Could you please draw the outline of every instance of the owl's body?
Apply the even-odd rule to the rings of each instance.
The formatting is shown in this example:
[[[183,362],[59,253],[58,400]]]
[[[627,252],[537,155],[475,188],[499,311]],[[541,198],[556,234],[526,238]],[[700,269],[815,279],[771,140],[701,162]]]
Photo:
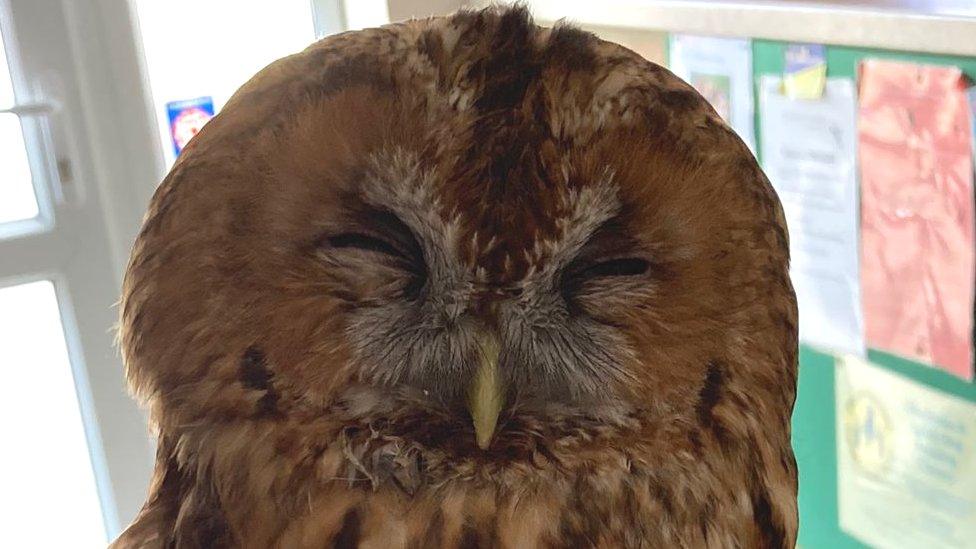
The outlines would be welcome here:
[[[147,402],[160,435],[156,474],[145,509],[117,542],[118,547],[788,547],[796,541],[796,472],[788,434],[796,380],[796,309],[787,271],[787,238],[778,200],[750,153],[696,93],[665,70],[619,47],[572,28],[540,29],[520,10],[489,9],[331,37],[260,72],[190,144],[155,197],[131,260],[124,290],[121,337],[131,383]]]

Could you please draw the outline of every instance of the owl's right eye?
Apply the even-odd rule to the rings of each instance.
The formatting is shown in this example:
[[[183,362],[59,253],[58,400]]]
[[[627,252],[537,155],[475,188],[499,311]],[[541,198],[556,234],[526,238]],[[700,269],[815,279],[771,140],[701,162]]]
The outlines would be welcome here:
[[[317,248],[325,250],[355,250],[378,254],[389,259],[385,263],[396,268],[404,275],[402,289],[403,295],[409,299],[414,300],[420,297],[427,280],[427,271],[422,252],[415,239],[409,233],[406,238],[390,239],[371,235],[364,232],[346,232],[343,233],[323,235],[317,242]]]
[[[363,251],[380,254],[389,258],[398,266],[407,271],[415,273],[421,273],[425,271],[424,261],[422,255],[412,247],[393,240],[358,232],[349,232],[330,235],[325,235],[319,239],[317,247],[321,249],[342,250],[342,249]]]
[[[351,248],[376,252],[400,258],[404,258],[403,254],[393,245],[379,238],[360,233],[343,233],[336,235],[326,236],[323,243],[333,248]]]

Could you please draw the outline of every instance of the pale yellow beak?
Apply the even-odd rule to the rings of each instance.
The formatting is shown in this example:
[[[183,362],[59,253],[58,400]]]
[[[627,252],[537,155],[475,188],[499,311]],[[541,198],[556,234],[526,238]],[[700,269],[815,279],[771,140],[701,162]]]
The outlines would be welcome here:
[[[468,404],[474,427],[477,445],[482,449],[487,449],[490,443],[497,424],[498,417],[504,404],[504,391],[498,367],[499,345],[497,338],[492,335],[486,335],[479,338],[480,354],[480,363],[473,379],[468,396]]]

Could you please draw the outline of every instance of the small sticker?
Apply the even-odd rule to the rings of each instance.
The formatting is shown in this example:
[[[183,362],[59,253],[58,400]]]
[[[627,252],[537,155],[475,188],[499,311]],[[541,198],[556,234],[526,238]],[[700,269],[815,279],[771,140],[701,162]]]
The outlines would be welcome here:
[[[170,102],[166,104],[170,127],[170,132],[175,153],[177,157],[187,144],[215,114],[212,97],[206,96],[197,98]]]
[[[816,44],[792,44],[787,47],[785,54],[785,67],[783,85],[783,90],[786,96],[793,99],[799,99],[816,100],[822,97],[826,81],[827,69],[824,46]]]

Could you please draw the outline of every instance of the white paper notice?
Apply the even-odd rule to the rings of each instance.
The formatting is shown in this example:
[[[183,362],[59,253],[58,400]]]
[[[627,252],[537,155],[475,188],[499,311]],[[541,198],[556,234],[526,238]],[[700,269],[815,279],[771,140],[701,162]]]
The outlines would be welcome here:
[[[799,334],[802,342],[827,350],[864,356],[865,348],[859,272],[859,220],[856,157],[856,103],[854,85],[850,79],[828,79],[821,100],[791,100],[781,93],[781,78],[764,76],[760,84],[761,133],[762,161],[766,173],[782,201],[790,236],[791,276],[797,296],[799,311]]]
[[[838,361],[835,382],[836,396],[839,521],[843,530],[872,546],[890,548],[976,548],[976,405],[918,384],[853,356]]]
[[[669,67],[672,72],[690,84],[709,101],[718,113],[738,134],[751,150],[755,151],[751,40],[671,34],[669,48]]]

